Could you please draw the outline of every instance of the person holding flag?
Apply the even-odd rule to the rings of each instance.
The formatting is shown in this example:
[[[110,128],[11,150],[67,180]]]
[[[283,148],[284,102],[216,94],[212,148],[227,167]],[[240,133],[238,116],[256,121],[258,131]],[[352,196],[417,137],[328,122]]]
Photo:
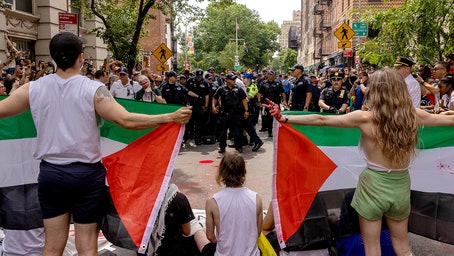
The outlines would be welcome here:
[[[84,61],[83,48],[81,39],[72,33],[62,32],[52,37],[49,46],[50,55],[57,65],[57,72],[21,86],[8,97],[0,102],[0,118],[15,116],[30,109],[37,132],[36,148],[33,155],[36,159],[41,160],[38,181],[38,193],[45,230],[45,242],[43,255],[62,255],[67,242],[71,216],[74,222],[76,247],[79,255],[98,255],[97,244],[100,221],[105,213],[106,189],[105,185],[106,169],[101,161],[102,155],[99,129],[101,118],[127,129],[144,129],[154,127],[161,124],[173,122],[184,124],[188,122],[192,112],[191,108],[184,107],[172,113],[159,115],[151,115],[130,113],[117,102],[102,83],[90,80],[79,73]]]
[[[360,229],[364,243],[366,255],[381,255],[380,240],[380,233],[382,225],[382,219],[384,215],[390,231],[393,247],[397,255],[412,255],[408,239],[408,218],[410,214],[410,181],[409,170],[416,151],[415,147],[418,140],[418,126],[454,126],[454,119],[446,116],[433,115],[414,107],[404,79],[393,69],[386,68],[375,72],[370,76],[369,89],[365,97],[365,110],[355,111],[342,116],[313,114],[309,115],[281,115],[279,106],[273,102],[268,100],[268,105],[263,105],[270,110],[270,114],[281,123],[288,123],[311,126],[329,126],[345,128],[359,128],[361,135],[359,146],[367,166],[360,175],[357,187],[351,205],[359,214]],[[401,95],[398,100],[394,95]]]

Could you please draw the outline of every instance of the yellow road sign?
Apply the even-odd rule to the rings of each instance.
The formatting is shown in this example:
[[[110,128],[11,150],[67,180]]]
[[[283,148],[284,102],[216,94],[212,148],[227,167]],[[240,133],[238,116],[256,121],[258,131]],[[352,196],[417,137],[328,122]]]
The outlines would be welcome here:
[[[352,41],[341,41],[343,42],[338,42],[338,47],[339,49],[344,48],[351,48],[352,43],[350,42]]]
[[[173,52],[163,43],[157,47],[153,52],[153,55],[162,63],[166,62],[173,54]]]
[[[169,65],[165,64],[161,64],[156,66],[157,71],[168,71],[169,69]]]
[[[334,33],[334,34],[338,40],[339,39],[341,42],[345,42],[348,41],[353,37],[355,33],[349,25],[345,23],[343,23]]]

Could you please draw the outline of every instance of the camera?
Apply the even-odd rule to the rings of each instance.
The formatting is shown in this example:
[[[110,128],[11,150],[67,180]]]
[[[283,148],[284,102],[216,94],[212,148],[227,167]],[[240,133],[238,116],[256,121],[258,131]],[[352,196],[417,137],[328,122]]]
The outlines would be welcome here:
[[[53,63],[49,61],[48,63],[47,61],[47,66],[49,67],[53,67]]]

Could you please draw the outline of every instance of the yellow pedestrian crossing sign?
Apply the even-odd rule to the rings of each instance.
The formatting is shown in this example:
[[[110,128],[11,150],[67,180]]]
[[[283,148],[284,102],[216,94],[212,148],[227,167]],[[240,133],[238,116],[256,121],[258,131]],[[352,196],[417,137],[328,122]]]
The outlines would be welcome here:
[[[334,33],[335,37],[342,42],[345,42],[350,40],[355,34],[355,33],[349,25],[345,23],[343,23]]]
[[[339,49],[346,48],[351,48],[352,44],[351,41],[340,41],[342,42],[338,42],[338,47]]]
[[[162,43],[153,51],[153,55],[162,63],[166,62],[173,54],[173,52],[163,43]]]
[[[168,71],[169,69],[169,65],[165,64],[161,64],[156,66],[157,71]]]

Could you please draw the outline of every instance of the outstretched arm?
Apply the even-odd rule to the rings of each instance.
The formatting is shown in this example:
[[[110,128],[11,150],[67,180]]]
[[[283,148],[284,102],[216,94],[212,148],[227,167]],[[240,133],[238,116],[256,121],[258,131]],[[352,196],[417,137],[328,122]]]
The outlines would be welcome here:
[[[95,107],[97,114],[106,120],[117,124],[126,129],[144,129],[153,127],[162,124],[173,122],[184,124],[188,122],[192,113],[191,107],[184,107],[174,112],[166,114],[152,115],[133,113],[129,112],[115,100],[105,86],[100,86],[95,94],[94,101]]]
[[[20,114],[24,112],[28,109],[30,108],[29,99],[29,83],[27,83],[20,87],[16,90],[11,95],[5,99],[0,101],[0,118],[8,117],[13,116]]]
[[[442,112],[442,114],[432,114],[428,113],[422,109],[416,108],[417,114],[419,119],[421,123],[421,125],[428,126],[454,126],[454,116],[451,114],[454,114],[454,111],[450,111]]]
[[[263,106],[270,109],[270,114],[278,120],[278,121],[309,126],[329,126],[345,128],[359,128],[360,124],[364,124],[370,121],[370,113],[366,111],[356,111],[349,113],[345,115],[327,115],[329,116],[315,114],[307,115],[288,115],[283,116],[280,112],[280,108],[276,104],[271,101],[267,100],[269,104]]]

